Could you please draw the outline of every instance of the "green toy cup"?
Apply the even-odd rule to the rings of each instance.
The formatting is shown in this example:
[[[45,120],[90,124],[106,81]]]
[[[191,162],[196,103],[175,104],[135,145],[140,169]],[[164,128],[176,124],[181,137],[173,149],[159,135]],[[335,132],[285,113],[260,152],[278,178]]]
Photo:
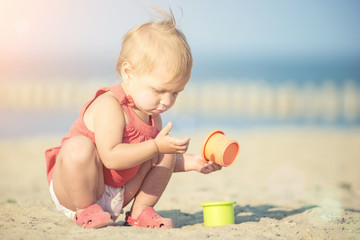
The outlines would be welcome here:
[[[219,226],[231,224],[234,224],[234,211],[233,204],[237,203],[235,201],[225,201],[221,202],[212,202],[199,204],[203,207],[203,212],[204,224],[206,227]]]

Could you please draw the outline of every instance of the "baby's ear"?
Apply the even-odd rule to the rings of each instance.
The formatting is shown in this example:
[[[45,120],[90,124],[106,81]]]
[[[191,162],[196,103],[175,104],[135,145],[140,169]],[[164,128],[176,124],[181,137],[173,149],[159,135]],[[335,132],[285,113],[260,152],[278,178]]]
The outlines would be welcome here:
[[[127,62],[123,62],[121,69],[121,75],[124,82],[128,84],[131,80],[133,77],[132,72],[132,68],[131,64]]]

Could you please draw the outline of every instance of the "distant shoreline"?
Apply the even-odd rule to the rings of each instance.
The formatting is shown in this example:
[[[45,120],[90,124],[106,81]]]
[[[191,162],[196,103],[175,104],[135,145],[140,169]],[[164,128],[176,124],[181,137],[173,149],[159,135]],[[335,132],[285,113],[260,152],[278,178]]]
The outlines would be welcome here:
[[[296,127],[326,127],[351,128],[360,126],[360,85],[353,81],[345,81],[340,87],[332,81],[327,81],[320,85],[310,84],[300,87],[295,84],[287,83],[280,85],[273,85],[244,80],[236,82],[227,81],[191,82],[188,87],[180,96],[174,107],[163,115],[164,122],[173,121],[175,125],[174,130],[183,131],[189,131],[208,126],[221,126],[235,128],[280,127],[284,125]],[[115,82],[94,80],[86,82],[74,81],[65,81],[47,82],[39,81],[15,81],[3,82],[0,91],[0,109],[1,119],[0,132],[1,138],[14,136],[31,135],[42,133],[67,132],[73,122],[78,116],[78,109],[95,94],[96,90],[107,85],[115,84]]]

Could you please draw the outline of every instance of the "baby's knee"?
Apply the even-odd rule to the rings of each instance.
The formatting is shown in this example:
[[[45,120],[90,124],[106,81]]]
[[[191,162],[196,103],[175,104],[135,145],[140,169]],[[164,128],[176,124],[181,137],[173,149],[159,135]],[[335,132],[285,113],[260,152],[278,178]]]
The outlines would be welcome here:
[[[85,137],[76,137],[73,139],[71,139],[67,141],[64,145],[62,150],[61,157],[62,161],[66,161],[71,163],[72,164],[80,164],[78,165],[87,164],[99,158],[97,156],[97,151],[95,147],[95,146],[91,140]]]
[[[176,161],[176,154],[164,154],[164,159],[165,161],[174,162]]]
[[[175,165],[176,159],[176,154],[160,154],[156,160],[156,165],[162,166],[166,166],[171,168]]]

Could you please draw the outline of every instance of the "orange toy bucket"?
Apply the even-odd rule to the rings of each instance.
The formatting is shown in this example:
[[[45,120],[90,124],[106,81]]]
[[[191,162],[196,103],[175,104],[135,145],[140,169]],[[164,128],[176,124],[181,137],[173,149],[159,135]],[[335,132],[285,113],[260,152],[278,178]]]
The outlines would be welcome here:
[[[225,167],[229,166],[234,163],[240,151],[240,147],[238,143],[234,140],[226,136],[223,132],[219,130],[215,130],[209,134],[203,144],[202,149],[202,153],[204,160],[211,161]]]

